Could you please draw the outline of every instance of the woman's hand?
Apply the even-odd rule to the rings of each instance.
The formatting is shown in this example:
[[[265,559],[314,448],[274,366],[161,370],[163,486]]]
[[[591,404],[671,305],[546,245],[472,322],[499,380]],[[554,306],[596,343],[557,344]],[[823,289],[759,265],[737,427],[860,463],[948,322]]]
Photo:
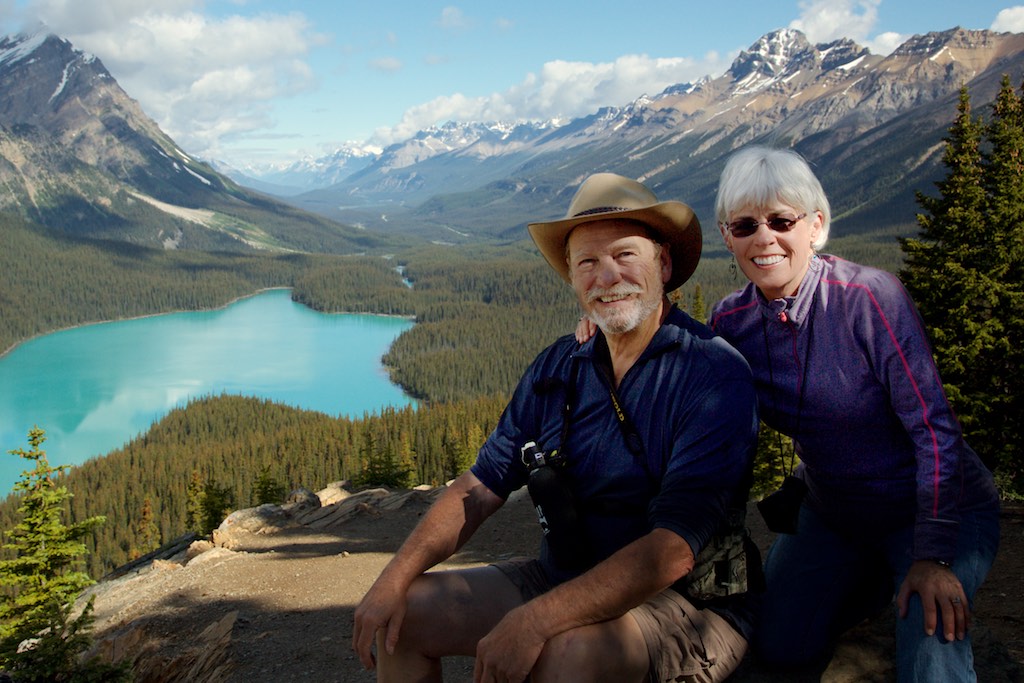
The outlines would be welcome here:
[[[590,339],[596,334],[597,328],[596,324],[587,318],[585,317],[581,317],[577,325],[575,332],[575,336],[578,343],[582,344]]]
[[[964,639],[970,624],[970,610],[965,592],[958,578],[950,568],[928,560],[921,560],[913,562],[897,596],[900,617],[904,618],[907,613],[911,593],[918,593],[923,604],[925,632],[929,635],[935,634],[938,614],[941,613],[945,640]]]

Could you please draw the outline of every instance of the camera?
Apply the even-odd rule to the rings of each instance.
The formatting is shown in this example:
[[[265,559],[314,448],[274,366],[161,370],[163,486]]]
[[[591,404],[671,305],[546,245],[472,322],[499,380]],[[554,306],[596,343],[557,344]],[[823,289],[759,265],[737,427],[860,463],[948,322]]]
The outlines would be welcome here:
[[[550,554],[556,565],[565,570],[580,570],[591,564],[591,555],[572,492],[565,481],[564,460],[556,450],[547,455],[531,440],[521,447],[521,459],[529,474],[527,485]]]

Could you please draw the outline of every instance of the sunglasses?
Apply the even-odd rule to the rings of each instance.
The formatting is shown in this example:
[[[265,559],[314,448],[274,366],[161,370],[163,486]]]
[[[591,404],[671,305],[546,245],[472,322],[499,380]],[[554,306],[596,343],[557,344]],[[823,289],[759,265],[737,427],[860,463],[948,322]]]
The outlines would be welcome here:
[[[745,238],[754,235],[758,230],[761,225],[766,225],[772,231],[778,233],[784,233],[790,231],[796,223],[806,217],[807,213],[802,213],[794,218],[788,218],[779,216],[771,217],[764,221],[757,221],[752,218],[744,218],[723,225],[735,238]]]

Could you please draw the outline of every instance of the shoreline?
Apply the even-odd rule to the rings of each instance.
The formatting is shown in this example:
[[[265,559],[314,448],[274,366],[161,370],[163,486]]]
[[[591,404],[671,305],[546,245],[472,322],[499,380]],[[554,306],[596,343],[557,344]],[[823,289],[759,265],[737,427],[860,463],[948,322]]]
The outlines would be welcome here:
[[[21,345],[48,335],[88,326],[145,319],[159,316],[183,313],[190,313],[209,312],[223,310],[241,301],[268,292],[280,290],[294,291],[294,287],[278,286],[258,289],[248,294],[235,297],[222,305],[210,308],[190,309],[177,309],[128,317],[84,322],[34,334],[30,337],[16,342],[0,353],[0,361]],[[347,311],[328,312],[318,310],[304,303],[298,302],[292,299],[293,302],[317,313],[325,315],[369,315],[383,317],[404,319],[415,323],[416,315],[406,315],[379,313]]]
[[[38,334],[14,344],[0,356],[0,361],[24,343],[60,331],[68,331],[106,323],[137,321],[178,313],[199,313],[219,315],[231,306],[262,295],[272,296],[256,306],[269,306],[287,316],[298,314],[316,321],[317,330],[323,325],[333,326],[325,316],[341,315],[352,316],[373,316],[365,323],[337,321],[341,325],[371,325],[393,330],[397,327],[383,321],[374,324],[375,317],[410,323],[398,333],[403,333],[415,325],[415,317],[363,312],[325,313],[295,300],[291,297],[294,287],[278,286],[256,289],[210,307],[187,310],[177,310],[139,315],[117,319],[85,322]],[[343,418],[357,419],[361,416],[380,414],[388,406],[401,404],[390,401],[370,407],[347,410],[318,407],[305,401],[263,396],[250,387],[236,391],[206,391],[189,397],[179,405],[172,406],[153,417],[152,421],[123,435],[123,440],[109,445],[91,444],[72,458],[73,466],[110,455],[147,433],[153,426],[176,408],[183,408],[194,401],[232,392],[245,397],[260,398],[299,410],[317,412],[334,419]],[[417,408],[427,401],[414,393],[394,379],[394,368],[383,363],[382,358],[376,357],[377,376],[400,393],[402,402]],[[5,439],[11,438],[11,447],[24,445],[24,433],[12,429],[10,435],[4,430]],[[17,471],[13,469],[10,474],[12,486],[17,480]],[[11,366],[16,372],[21,363],[14,362]],[[122,334],[112,329],[101,334]],[[289,297],[287,302],[281,298],[281,293]],[[381,355],[391,347],[388,343]]]

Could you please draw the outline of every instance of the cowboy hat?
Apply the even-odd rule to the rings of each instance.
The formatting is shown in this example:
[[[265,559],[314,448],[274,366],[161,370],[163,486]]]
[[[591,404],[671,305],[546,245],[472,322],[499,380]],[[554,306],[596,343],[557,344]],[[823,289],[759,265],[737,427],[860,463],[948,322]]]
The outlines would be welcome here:
[[[590,176],[583,182],[574,196],[564,219],[546,222],[529,223],[528,229],[532,238],[547,261],[566,281],[570,281],[565,249],[569,233],[581,224],[608,219],[626,219],[640,222],[648,226],[655,235],[655,239],[668,247],[671,256],[672,273],[664,288],[666,292],[672,291],[687,281],[694,271],[700,258],[702,243],[700,224],[690,207],[678,201],[658,202],[656,196],[640,182],[611,173],[598,173]]]

